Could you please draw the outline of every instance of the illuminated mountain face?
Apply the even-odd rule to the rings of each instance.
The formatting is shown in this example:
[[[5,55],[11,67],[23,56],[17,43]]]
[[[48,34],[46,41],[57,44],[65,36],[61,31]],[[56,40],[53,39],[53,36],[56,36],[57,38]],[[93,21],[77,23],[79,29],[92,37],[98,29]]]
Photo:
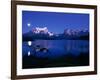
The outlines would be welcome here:
[[[77,35],[88,34],[89,33],[87,29],[78,30],[66,29],[64,31],[65,36],[66,35]]]
[[[39,28],[41,27],[35,27],[37,28],[33,28],[32,30],[27,33],[23,34],[23,41],[29,41],[37,39],[41,39],[52,40],[59,40],[66,39],[64,40],[73,39],[78,39],[85,40],[89,40],[89,31],[85,29],[80,30],[82,29],[78,30],[74,29],[66,29],[63,31],[61,32],[63,33],[59,33],[57,34],[53,32],[50,32],[47,27],[43,27]]]
[[[65,35],[69,35],[69,36],[73,35],[77,35],[88,34],[88,30],[87,29],[77,30],[69,29],[65,29],[64,32],[58,34],[62,34],[63,33]],[[55,33],[49,31],[47,27],[35,27],[37,28],[33,28],[32,31],[32,32],[36,34],[41,34],[39,33],[44,34],[48,34],[49,36],[53,36]]]
[[[32,32],[37,34],[41,33],[45,34],[49,34],[49,36],[53,36],[54,34],[53,33],[48,31],[47,27],[39,28],[41,27],[36,27],[36,28],[32,30]]]

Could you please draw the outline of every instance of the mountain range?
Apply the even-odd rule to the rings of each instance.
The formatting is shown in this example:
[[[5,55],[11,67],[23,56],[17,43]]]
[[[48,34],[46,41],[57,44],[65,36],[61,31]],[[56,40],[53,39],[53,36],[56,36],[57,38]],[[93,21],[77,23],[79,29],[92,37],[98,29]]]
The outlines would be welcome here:
[[[41,28],[37,27],[33,29],[26,33],[22,34],[23,38],[23,41],[30,41],[28,40],[32,41],[37,39],[41,39],[52,40],[56,40],[69,39],[74,39],[85,40],[89,40],[89,31],[85,29],[79,30],[65,29],[62,33],[56,34],[52,32],[48,32],[50,31],[46,28],[48,27]]]

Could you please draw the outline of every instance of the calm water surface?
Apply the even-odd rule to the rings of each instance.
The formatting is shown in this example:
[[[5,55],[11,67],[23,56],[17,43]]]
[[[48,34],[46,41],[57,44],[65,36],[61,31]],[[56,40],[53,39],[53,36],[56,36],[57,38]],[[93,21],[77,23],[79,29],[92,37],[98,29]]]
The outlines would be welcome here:
[[[22,49],[23,53],[23,57],[24,55],[28,55],[28,51],[30,51],[30,55],[36,56],[39,57],[43,57],[54,58],[63,56],[67,54],[74,54],[72,55],[77,56],[82,53],[87,54],[89,53],[89,41],[87,40],[34,40],[36,41],[32,41],[32,45],[30,46],[29,47],[28,42],[23,42],[23,47],[22,45],[23,51]],[[41,52],[37,51],[36,53],[36,47],[37,45],[41,47],[41,48],[45,48],[49,51],[45,52]]]

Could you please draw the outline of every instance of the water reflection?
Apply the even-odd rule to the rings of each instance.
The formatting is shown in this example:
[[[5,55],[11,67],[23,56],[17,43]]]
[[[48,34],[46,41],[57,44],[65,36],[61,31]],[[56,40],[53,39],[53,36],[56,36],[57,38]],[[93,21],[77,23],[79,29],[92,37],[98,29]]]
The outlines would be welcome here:
[[[39,51],[38,53],[39,49],[39,48],[43,48],[48,49],[50,53],[46,52],[48,53],[48,55],[49,58],[50,56],[53,57],[61,56],[65,54],[72,54],[77,56],[78,55],[81,53],[85,53],[84,54],[86,53],[86,55],[89,51],[89,41],[87,40],[34,40],[36,41],[32,41],[32,45],[30,46],[26,44],[28,42],[23,42],[23,52],[24,56],[26,52],[27,53],[28,51],[32,52],[29,54],[34,55],[36,52],[35,51],[36,49],[38,55]],[[45,55],[46,55],[47,55],[47,54],[41,54],[44,56]],[[42,51],[39,53],[43,53]]]
[[[85,66],[89,65],[89,41],[87,40],[34,40],[36,41],[32,41],[31,44],[31,46],[29,42],[23,42],[22,50],[23,56],[22,60],[23,59],[22,63],[23,63],[22,67],[23,69],[26,68],[24,69],[29,68],[38,68],[57,67],[72,66]]]

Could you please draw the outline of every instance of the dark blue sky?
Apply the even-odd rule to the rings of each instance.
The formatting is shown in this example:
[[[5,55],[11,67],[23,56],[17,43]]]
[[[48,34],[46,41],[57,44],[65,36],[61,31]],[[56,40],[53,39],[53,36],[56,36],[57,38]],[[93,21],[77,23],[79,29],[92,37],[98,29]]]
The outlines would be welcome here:
[[[47,27],[50,32],[57,33],[63,33],[64,29],[89,29],[89,14],[85,14],[79,13],[81,14],[77,13],[62,13],[58,12],[60,13],[56,12],[58,13],[54,12],[44,12],[28,11],[22,11],[22,32],[25,33],[31,30],[33,29],[31,28],[40,27]],[[28,26],[29,23],[29,28]]]

